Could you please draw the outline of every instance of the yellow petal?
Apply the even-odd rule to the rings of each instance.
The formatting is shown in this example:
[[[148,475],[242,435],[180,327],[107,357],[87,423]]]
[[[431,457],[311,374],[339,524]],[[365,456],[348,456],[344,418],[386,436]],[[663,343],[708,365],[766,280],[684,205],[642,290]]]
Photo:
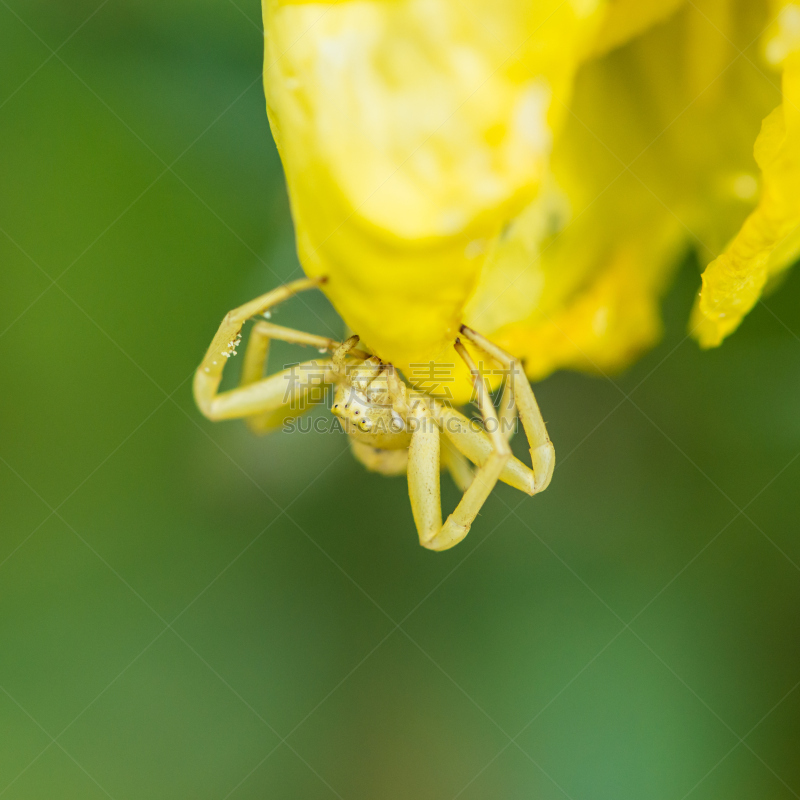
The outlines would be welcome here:
[[[631,242],[609,255],[607,263],[585,289],[578,291],[561,311],[550,316],[546,314],[531,326],[511,326],[494,334],[499,344],[524,359],[526,373],[533,379],[545,377],[555,366],[602,374],[615,372],[625,367],[639,355],[658,341],[662,330],[659,300],[660,290],[653,285],[653,275],[642,269],[648,254],[663,268],[668,262],[663,250],[653,247],[636,248]]]
[[[602,55],[641,34],[654,25],[664,21],[687,0],[613,0],[610,4],[605,18],[591,47],[591,56]]]
[[[264,0],[266,38],[265,81],[270,119],[286,171],[301,261],[308,275],[327,275],[326,292],[344,319],[379,355],[401,367],[435,358],[450,348],[463,318],[463,306],[476,284],[487,248],[504,224],[532,199],[548,162],[553,131],[566,113],[575,68],[601,18],[602,0],[392,0],[297,4]]]
[[[767,280],[792,261],[800,250],[794,187],[800,185],[793,160],[798,145],[786,104],[765,123],[754,162],[752,151],[761,121],[776,102],[760,58],[787,64],[784,92],[790,91],[790,54],[800,41],[800,8],[783,0],[464,0],[354,0],[337,3],[291,3],[263,0],[267,37],[265,79],[270,119],[285,165],[302,265],[309,275],[328,275],[327,294],[346,321],[378,354],[409,372],[453,362],[452,342],[464,320],[526,359],[528,374],[536,377],[563,366],[604,371],[619,368],[659,336],[659,301],[682,246],[695,245],[708,267],[696,318],[704,344],[719,341],[752,305]],[[756,44],[771,11],[776,17],[758,54]]]
[[[800,53],[786,57],[783,78],[783,103],[765,119],[755,146],[755,157],[762,174],[762,189],[758,205],[724,253],[707,267],[703,275],[703,287],[690,324],[702,347],[718,346],[725,337],[735,330],[760,297],[767,281],[794,261],[800,252],[800,115]]]
[[[492,250],[467,311],[467,321],[525,359],[528,376],[540,377],[562,366],[607,372],[624,366],[659,337],[659,300],[684,248],[697,245],[705,262],[723,250],[757,200],[758,184],[751,146],[775,89],[754,64],[757,54],[747,50],[767,22],[766,7],[741,0],[695,0],[664,23],[580,69],[570,116],[554,146],[550,175],[537,201],[518,217]],[[787,249],[783,263],[793,256]]]

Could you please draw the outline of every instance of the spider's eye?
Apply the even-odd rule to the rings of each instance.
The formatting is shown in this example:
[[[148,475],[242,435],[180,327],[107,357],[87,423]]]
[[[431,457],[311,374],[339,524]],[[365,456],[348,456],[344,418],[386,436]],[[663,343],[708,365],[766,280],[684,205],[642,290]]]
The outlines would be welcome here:
[[[359,415],[360,412],[357,409],[355,412],[355,415]]]

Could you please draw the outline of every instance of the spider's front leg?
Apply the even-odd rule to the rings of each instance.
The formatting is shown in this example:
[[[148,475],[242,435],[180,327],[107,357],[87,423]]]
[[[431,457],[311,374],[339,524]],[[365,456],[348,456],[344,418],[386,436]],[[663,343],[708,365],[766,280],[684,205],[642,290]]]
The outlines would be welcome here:
[[[261,314],[297,293],[317,287],[321,280],[301,279],[278,288],[228,313],[223,320],[194,378],[194,394],[197,405],[207,418],[217,420],[247,417],[252,427],[261,433],[280,424],[285,418],[298,415],[309,404],[309,392],[334,380],[333,367],[331,360],[312,360],[267,377],[263,375],[271,338],[331,351],[339,346],[338,342],[329,338],[281,327],[265,321],[256,324],[249,342],[239,388],[223,393],[218,392],[224,368],[241,340],[241,330],[246,320]]]
[[[470,370],[487,432],[493,449],[477,471],[453,513],[442,523],[440,491],[440,430],[425,399],[419,396],[413,401],[410,415],[413,429],[409,453],[408,474],[409,492],[413,513],[421,544],[430,550],[445,550],[451,548],[466,536],[473,522],[498,480],[511,455],[509,444],[501,432],[498,418],[482,376],[463,345],[458,341],[455,348]]]
[[[307,389],[300,388],[296,381],[298,368],[293,372],[281,374],[282,378],[292,383],[286,402],[273,409],[269,403],[266,408],[259,413],[246,416],[245,421],[252,432],[258,435],[263,435],[282,426],[287,420],[298,417],[311,408],[313,400]],[[240,386],[247,386],[258,383],[264,379],[272,339],[292,340],[280,334],[291,329],[283,329],[261,320],[254,325],[249,335],[240,377]],[[295,340],[299,344],[306,343]]]
[[[466,339],[503,367],[507,372],[507,381],[502,400],[504,407],[509,398],[516,409],[526,435],[530,449],[532,470],[534,475],[534,493],[539,493],[548,487],[553,474],[555,463],[555,450],[549,438],[546,427],[532,389],[519,361],[474,330],[462,325],[461,332]],[[511,391],[508,399],[506,391]]]

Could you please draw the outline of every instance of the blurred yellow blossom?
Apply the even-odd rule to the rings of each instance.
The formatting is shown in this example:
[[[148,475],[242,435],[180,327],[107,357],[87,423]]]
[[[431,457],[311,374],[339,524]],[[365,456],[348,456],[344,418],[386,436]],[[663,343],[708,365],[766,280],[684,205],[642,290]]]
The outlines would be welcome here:
[[[738,326],[768,283],[797,258],[800,245],[800,5],[772,0],[359,0],[322,3],[264,1],[266,94],[270,121],[285,166],[302,266],[310,276],[328,275],[325,290],[344,320],[376,353],[408,371],[412,364],[452,360],[451,345],[462,322],[482,332],[522,359],[533,379],[561,367],[606,371],[622,367],[660,336],[659,302],[682,252],[694,246],[706,268],[690,328],[703,346],[715,346]]]

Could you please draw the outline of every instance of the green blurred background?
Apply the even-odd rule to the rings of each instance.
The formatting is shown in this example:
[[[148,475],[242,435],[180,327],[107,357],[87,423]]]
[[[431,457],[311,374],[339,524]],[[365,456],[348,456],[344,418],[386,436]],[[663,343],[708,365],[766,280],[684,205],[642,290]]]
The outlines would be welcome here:
[[[800,546],[797,538],[800,466],[800,273],[758,307],[723,349],[703,354],[684,334],[699,271],[689,259],[665,303],[667,330],[663,343],[618,380],[559,374],[536,387],[560,459],[552,487],[533,500],[502,486],[493,494],[464,544],[440,556],[417,545],[404,480],[369,475],[350,455],[343,434],[279,434],[257,440],[239,423],[212,425],[199,416],[190,396],[190,376],[226,310],[298,274],[284,183],[266,121],[260,77],[262,42],[257,0],[62,0],[0,0],[0,742],[0,798],[377,798],[766,799],[800,797]],[[279,322],[337,336],[342,324],[320,296],[281,308]],[[444,498],[451,508],[458,497],[446,478]],[[279,350],[273,366],[293,356]]]

